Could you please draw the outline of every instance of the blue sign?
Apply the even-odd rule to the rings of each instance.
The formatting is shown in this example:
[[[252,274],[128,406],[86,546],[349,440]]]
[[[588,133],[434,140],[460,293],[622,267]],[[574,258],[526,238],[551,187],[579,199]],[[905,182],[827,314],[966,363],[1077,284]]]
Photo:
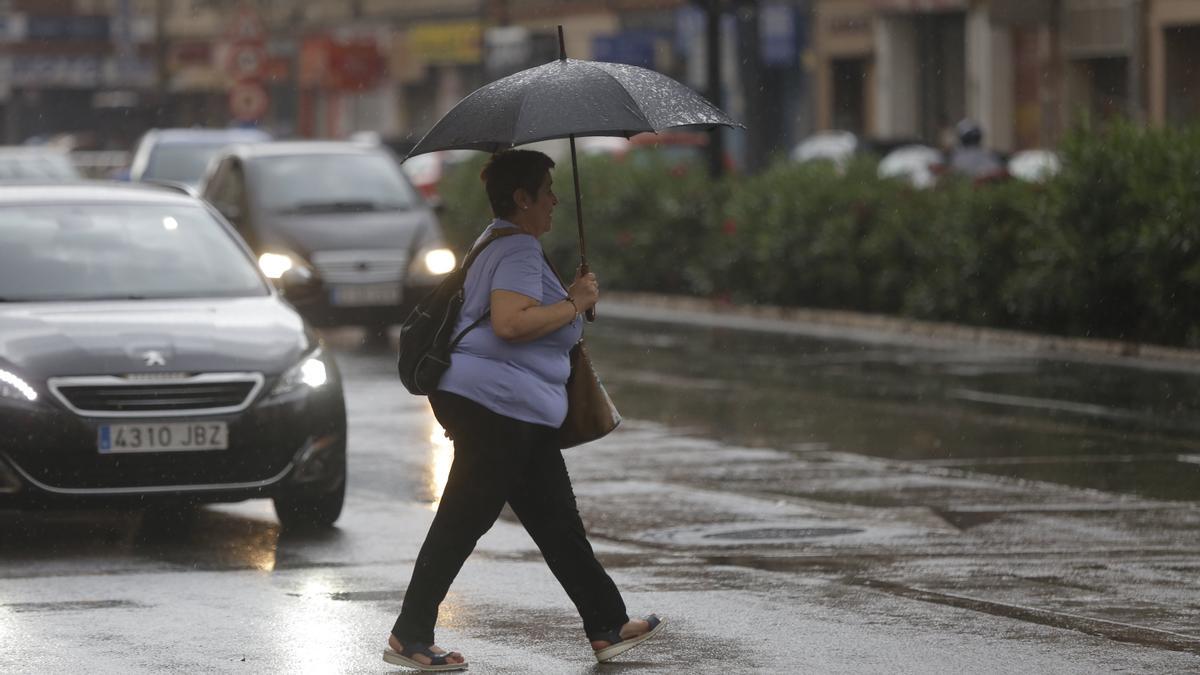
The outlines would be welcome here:
[[[794,8],[790,5],[770,3],[761,6],[759,12],[760,57],[763,64],[769,66],[792,66],[798,63],[797,46],[797,23]]]
[[[652,31],[639,30],[635,31],[624,31],[612,36],[602,36],[594,37],[592,43],[592,60],[625,64],[651,68],[655,67],[656,43],[661,34]]]

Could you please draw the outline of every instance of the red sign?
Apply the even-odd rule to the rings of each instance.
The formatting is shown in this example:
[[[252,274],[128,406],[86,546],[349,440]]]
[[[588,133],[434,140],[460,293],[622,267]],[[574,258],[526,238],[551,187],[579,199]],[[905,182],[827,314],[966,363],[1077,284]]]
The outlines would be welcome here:
[[[301,47],[300,60],[300,80],[302,85],[321,87],[344,91],[356,91],[375,87],[384,76],[387,65],[374,40],[359,40],[344,42],[336,41],[326,36],[311,36],[305,40]]]
[[[230,89],[228,99],[231,116],[240,121],[255,121],[262,117],[267,111],[269,103],[269,97],[265,89],[259,84],[252,82],[239,82]]]
[[[331,86],[341,90],[359,90],[373,88],[384,75],[386,65],[383,57],[374,41],[358,41],[345,43],[335,43],[329,58]]]

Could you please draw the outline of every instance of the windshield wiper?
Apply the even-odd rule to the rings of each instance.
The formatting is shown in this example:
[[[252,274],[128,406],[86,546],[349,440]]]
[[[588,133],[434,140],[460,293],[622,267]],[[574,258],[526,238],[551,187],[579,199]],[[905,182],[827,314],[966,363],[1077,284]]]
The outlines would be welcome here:
[[[401,207],[397,204],[363,200],[361,201],[306,202],[298,203],[279,210],[284,213],[317,213],[340,212],[368,212],[388,210],[395,210]]]

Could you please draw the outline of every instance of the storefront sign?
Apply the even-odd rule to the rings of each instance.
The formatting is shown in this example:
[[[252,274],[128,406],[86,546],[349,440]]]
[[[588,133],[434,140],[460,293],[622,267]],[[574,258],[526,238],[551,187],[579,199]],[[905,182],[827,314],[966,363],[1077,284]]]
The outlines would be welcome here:
[[[79,40],[84,41],[109,41],[111,17],[104,15],[55,16],[43,15],[31,15],[26,17],[26,39],[32,41],[40,40],[59,41]]]
[[[483,32],[481,24],[475,21],[461,21],[429,24],[416,26],[407,32],[407,41],[409,52],[416,57],[431,63],[479,64],[482,58]]]
[[[876,9],[883,12],[927,13],[953,11],[965,11],[967,7],[967,0],[872,0]]]
[[[98,57],[85,55],[77,56],[40,56],[16,55],[12,58],[12,71],[11,82],[14,86],[44,88],[93,88],[100,84],[101,63]]]
[[[345,91],[361,90],[375,87],[386,73],[387,63],[374,40],[364,39],[344,42],[336,41],[327,36],[311,36],[301,45],[299,77],[301,86],[325,87]]]

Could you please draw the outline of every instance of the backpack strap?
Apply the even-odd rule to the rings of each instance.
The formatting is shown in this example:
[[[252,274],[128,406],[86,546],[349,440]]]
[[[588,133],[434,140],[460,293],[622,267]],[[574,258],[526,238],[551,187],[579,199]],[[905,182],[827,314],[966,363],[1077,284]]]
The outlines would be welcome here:
[[[502,229],[493,229],[488,236],[471,250],[463,263],[462,268],[464,275],[464,286],[466,272],[481,252],[494,241],[502,237],[520,234],[521,230],[514,228],[504,228]],[[478,326],[490,316],[490,308],[451,340],[449,347],[449,353],[454,350],[467,333]]]

